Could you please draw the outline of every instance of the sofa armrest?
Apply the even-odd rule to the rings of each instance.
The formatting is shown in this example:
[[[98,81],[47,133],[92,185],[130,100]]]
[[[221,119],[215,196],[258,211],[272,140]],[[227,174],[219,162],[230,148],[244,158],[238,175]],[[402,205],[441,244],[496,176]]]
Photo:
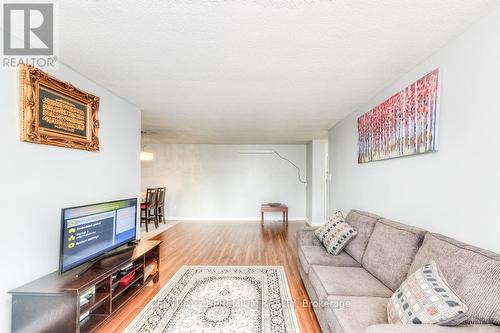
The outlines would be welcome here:
[[[500,326],[488,325],[477,325],[457,326],[453,327],[451,326],[429,325],[424,324],[418,325],[409,325],[387,324],[381,325],[374,325],[367,328],[365,332],[368,333],[500,333]]]
[[[306,227],[306,228],[298,230],[296,234],[296,236],[297,246],[306,245],[321,245],[318,240],[313,231],[317,229],[317,227]]]

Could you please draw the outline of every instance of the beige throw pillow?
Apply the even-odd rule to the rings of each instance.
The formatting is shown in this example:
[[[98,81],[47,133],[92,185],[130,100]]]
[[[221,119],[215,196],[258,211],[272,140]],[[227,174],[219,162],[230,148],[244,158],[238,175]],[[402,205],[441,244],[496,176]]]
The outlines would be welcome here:
[[[322,243],[326,249],[329,254],[338,255],[348,243],[348,242],[358,234],[349,224],[345,222],[342,213],[339,211],[329,218],[328,222],[324,225],[316,230],[315,233],[318,238]]]
[[[388,320],[390,324],[437,324],[442,325],[455,326],[467,319],[468,307],[451,289],[434,261],[429,264],[425,265],[407,278],[395,292],[391,298],[387,306]]]

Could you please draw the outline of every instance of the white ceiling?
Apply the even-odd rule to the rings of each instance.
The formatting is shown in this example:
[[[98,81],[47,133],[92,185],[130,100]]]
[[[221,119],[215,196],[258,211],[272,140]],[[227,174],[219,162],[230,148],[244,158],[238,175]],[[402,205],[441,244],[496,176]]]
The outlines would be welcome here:
[[[482,0],[337,0],[325,1],[303,0],[255,0],[105,1],[64,0],[59,2],[61,61],[141,108],[143,129],[152,133],[146,137],[146,142],[187,143],[299,143],[323,136],[338,121],[361,106],[383,88],[423,60],[486,13],[494,1]]]

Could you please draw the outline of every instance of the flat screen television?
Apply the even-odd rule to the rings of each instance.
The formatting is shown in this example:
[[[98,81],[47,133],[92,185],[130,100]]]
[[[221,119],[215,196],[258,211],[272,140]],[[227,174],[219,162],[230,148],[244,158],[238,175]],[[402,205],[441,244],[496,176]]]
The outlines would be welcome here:
[[[137,206],[137,198],[122,200],[62,209],[61,218],[61,234],[60,257],[59,271],[62,273],[98,257],[119,247],[131,241],[135,240],[136,236]]]

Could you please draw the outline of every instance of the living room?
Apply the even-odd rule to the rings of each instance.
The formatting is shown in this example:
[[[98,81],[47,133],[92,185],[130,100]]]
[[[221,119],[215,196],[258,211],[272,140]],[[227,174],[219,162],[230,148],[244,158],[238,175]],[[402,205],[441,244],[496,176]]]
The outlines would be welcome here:
[[[437,1],[177,1],[72,1],[2,2],[2,66],[0,77],[0,137],[2,144],[1,200],[5,211],[2,253],[6,254],[0,291],[0,332],[227,332],[438,333],[500,333],[500,228],[496,222],[500,183],[496,145],[500,115],[495,104],[500,74],[500,2],[492,0]]]

